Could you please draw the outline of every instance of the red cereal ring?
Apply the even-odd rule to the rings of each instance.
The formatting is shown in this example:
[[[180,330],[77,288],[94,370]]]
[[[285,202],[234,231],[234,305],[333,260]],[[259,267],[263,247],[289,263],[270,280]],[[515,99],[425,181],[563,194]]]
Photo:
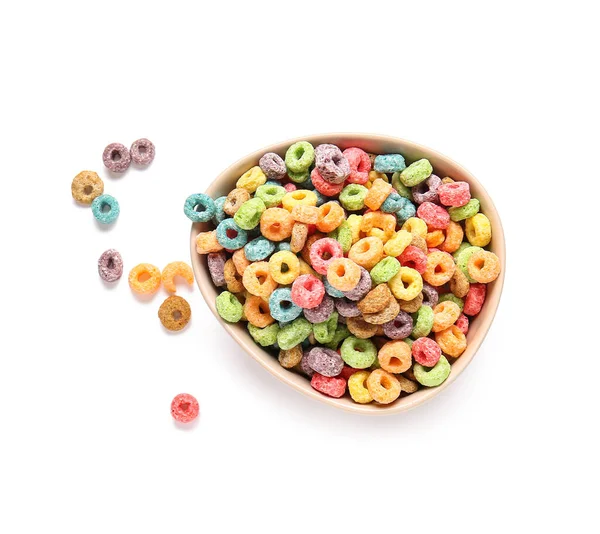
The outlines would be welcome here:
[[[183,423],[188,423],[194,420],[198,416],[199,410],[199,404],[195,397],[189,394],[184,393],[176,395],[171,404],[171,416],[177,421]]]
[[[437,229],[444,230],[449,226],[450,216],[446,209],[431,202],[424,202],[417,208],[417,216],[421,219],[425,221],[429,229]]]
[[[412,347],[412,355],[415,361],[420,364],[427,367],[435,367],[441,356],[441,348],[433,339],[426,337],[420,337],[413,342]]]
[[[318,306],[323,299],[325,292],[324,284],[316,277],[309,274],[299,276],[293,283],[291,293],[292,302],[302,308],[312,309]]]
[[[427,256],[423,250],[412,245],[409,245],[397,258],[401,265],[407,267],[414,269],[421,274],[425,272],[427,265]]]
[[[475,283],[471,285],[466,297],[463,312],[465,315],[472,316],[477,315],[480,311],[486,298],[486,293],[487,289],[485,284]]]
[[[288,192],[292,192],[296,190],[297,189],[296,185],[290,182],[288,183],[287,183],[283,186],[287,193]]]
[[[325,180],[321,175],[315,167],[311,173],[311,180],[316,190],[322,194],[329,197],[337,196],[343,189],[345,182],[338,184],[333,184]]]
[[[467,335],[469,328],[469,321],[468,317],[463,314],[461,314],[457,320],[455,324],[457,328],[463,332],[463,334]]]
[[[318,274],[326,275],[329,264],[335,259],[343,257],[343,250],[341,245],[337,240],[330,238],[323,238],[314,242],[310,248],[309,258],[312,267]]]
[[[371,162],[368,154],[359,148],[353,147],[343,150],[343,154],[347,159],[350,165],[351,172],[347,180],[348,183],[354,183],[364,185],[368,180],[371,167]]]

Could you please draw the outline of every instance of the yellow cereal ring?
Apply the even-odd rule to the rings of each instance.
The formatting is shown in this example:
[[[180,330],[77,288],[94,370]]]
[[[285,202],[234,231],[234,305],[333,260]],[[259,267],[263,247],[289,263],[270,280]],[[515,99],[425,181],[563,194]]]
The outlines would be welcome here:
[[[294,224],[294,220],[291,215],[287,210],[280,208],[268,208],[262,213],[260,221],[260,231],[263,236],[271,241],[282,241],[291,236],[292,231]]]
[[[385,343],[380,349],[378,353],[378,360],[382,369],[391,373],[398,374],[406,371],[412,366],[412,356],[411,347],[405,342],[400,340],[396,340]]]
[[[319,209],[315,206],[309,206],[300,204],[296,204],[293,208],[291,212],[292,218],[297,222],[307,224],[316,224],[319,218]]]
[[[455,325],[453,325],[448,328],[439,332],[435,333],[435,339],[438,344],[444,353],[453,357],[458,357],[463,353],[467,346],[466,335]]]
[[[396,217],[392,214],[376,211],[371,211],[363,215],[360,230],[370,237],[379,237],[384,244],[394,235],[397,222]]]
[[[216,230],[205,232],[199,233],[196,238],[196,249],[199,254],[208,254],[214,252],[218,252],[224,249],[219,243],[216,237]]]
[[[257,296],[249,295],[246,299],[243,306],[243,312],[246,319],[249,323],[259,328],[263,328],[273,323],[274,320],[270,314],[269,304],[263,299]]]
[[[378,210],[383,203],[392,191],[393,188],[389,181],[378,178],[373,181],[371,186],[368,191],[364,201],[365,206],[372,210]]]
[[[495,280],[499,276],[501,268],[500,261],[497,255],[491,252],[483,250],[478,250],[471,255],[468,261],[467,267],[469,275],[477,282],[482,283],[489,283]]]
[[[159,269],[151,264],[143,263],[136,266],[130,271],[128,280],[131,288],[134,292],[141,294],[153,294],[160,288],[161,282],[161,273]]]
[[[350,376],[348,380],[348,390],[352,399],[356,402],[362,404],[366,404],[372,402],[373,398],[369,392],[366,383],[371,372],[365,371],[358,371]]]
[[[364,184],[367,189],[370,189],[375,181],[379,179],[383,180],[385,182],[389,182],[389,178],[386,174],[382,173],[373,170],[371,171],[370,171],[368,177],[369,175],[368,181]]]
[[[382,369],[375,369],[369,376],[367,380],[367,388],[373,399],[380,404],[389,404],[398,398],[401,392],[401,387],[399,382],[394,375]]]
[[[461,314],[461,309],[455,302],[449,301],[443,301],[435,306],[433,309],[433,314],[434,312],[432,331],[435,332],[439,332],[448,328],[454,324]]]
[[[299,259],[300,269],[300,275],[309,274],[314,276],[318,278],[318,279],[322,279],[322,275],[316,272],[304,259],[300,258],[297,259]]]
[[[315,192],[309,190],[299,189],[294,191],[286,193],[282,200],[282,207],[292,213],[293,208],[298,205],[309,206],[317,206],[317,196]]]
[[[352,244],[354,244],[361,238],[360,234],[360,230],[362,225],[362,215],[351,214],[347,219],[347,222],[350,228],[352,237]]]
[[[235,251],[232,255],[232,259],[236,269],[239,275],[243,276],[245,269],[252,263],[246,258],[245,253],[243,248],[242,248]]]
[[[477,214],[465,220],[465,231],[468,241],[474,246],[485,247],[490,243],[492,236],[492,231],[490,222],[486,215],[482,213],[477,213]]]
[[[252,263],[245,269],[242,280],[244,287],[253,295],[267,299],[276,288],[278,284],[272,277],[269,271],[269,264],[265,261]]]
[[[352,246],[348,254],[348,258],[352,260],[357,264],[369,270],[381,260],[383,256],[383,243],[381,239],[377,237],[366,237],[361,239]]]
[[[402,229],[407,231],[413,234],[416,234],[425,239],[428,231],[427,225],[424,220],[416,217],[412,217],[407,219],[402,226]]]
[[[225,263],[224,268],[224,278],[227,286],[227,290],[234,294],[242,293],[245,289],[242,282],[242,276],[238,272],[233,259],[229,258]]]
[[[384,245],[384,251],[386,255],[396,257],[402,254],[402,253],[411,243],[413,236],[411,233],[405,230],[400,230],[393,235]]]
[[[361,271],[358,265],[350,259],[346,258],[336,258],[329,263],[327,267],[327,279],[331,286],[340,291],[350,291],[356,287],[361,277]]]
[[[236,183],[236,188],[241,188],[245,189],[250,193],[254,193],[259,186],[263,185],[266,181],[266,177],[262,170],[261,170],[259,166],[255,166],[246,172],[240,177]]]
[[[419,272],[411,268],[403,266],[400,269],[397,275],[388,282],[388,284],[393,295],[398,299],[405,301],[410,301],[414,299],[422,292],[423,286],[423,280]]]
[[[454,260],[451,255],[445,252],[437,251],[432,251],[427,257],[427,262],[425,271],[422,276],[425,281],[430,284],[437,287],[449,282],[454,274],[456,267]]]
[[[298,257],[290,251],[284,251],[286,250],[274,253],[269,260],[269,271],[273,279],[278,283],[284,285],[291,285],[295,279],[300,275],[300,263]]]
[[[448,227],[444,230],[445,236],[443,243],[439,246],[440,250],[445,252],[452,253],[456,251],[460,246],[463,240],[464,233],[462,228],[460,224],[451,220],[449,223]]]
[[[163,269],[161,277],[163,285],[168,292],[173,293],[177,292],[174,280],[175,276],[181,276],[190,286],[193,282],[193,272],[190,266],[184,262],[179,261],[170,263]]]
[[[318,220],[316,224],[318,230],[327,233],[332,231],[339,227],[345,219],[345,212],[341,205],[335,202],[327,202],[319,207]]]

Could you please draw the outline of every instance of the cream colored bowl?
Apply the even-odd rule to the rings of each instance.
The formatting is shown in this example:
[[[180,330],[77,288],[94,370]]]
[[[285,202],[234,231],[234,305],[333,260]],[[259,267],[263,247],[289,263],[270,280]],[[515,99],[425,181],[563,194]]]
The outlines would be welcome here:
[[[307,378],[281,367],[276,357],[254,343],[246,328],[246,323],[231,324],[222,320],[216,310],[215,301],[218,291],[212,283],[206,264],[206,257],[196,253],[195,238],[198,233],[213,228],[206,224],[197,223],[192,226],[190,241],[192,263],[197,283],[203,296],[212,312],[227,332],[248,354],[273,375],[296,390],[319,401],[345,410],[368,415],[394,414],[413,408],[432,398],[451,385],[471,361],[484,339],[493,320],[500,300],[504,279],[504,268],[496,281],[488,285],[487,299],[480,314],[472,320],[467,337],[468,343],[466,351],[452,366],[451,373],[445,382],[438,387],[421,389],[415,393],[401,398],[389,405],[378,405],[374,403],[363,405],[355,403],[347,396],[337,399],[328,397],[314,390]],[[505,240],[499,215],[491,199],[481,184],[465,169],[450,159],[430,149],[408,141],[387,136],[350,133],[334,133],[310,136],[286,141],[263,148],[241,159],[222,172],[206,190],[206,194],[214,198],[225,195],[234,188],[237,180],[246,170],[258,164],[260,157],[267,152],[274,152],[284,157],[287,148],[297,141],[306,140],[316,146],[322,143],[335,144],[343,150],[354,146],[375,154],[401,153],[408,163],[426,157],[433,165],[435,174],[441,177],[449,176],[458,181],[467,181],[470,185],[472,195],[481,201],[481,211],[487,215],[492,224],[493,238],[488,248],[499,257],[503,267],[505,266]]]

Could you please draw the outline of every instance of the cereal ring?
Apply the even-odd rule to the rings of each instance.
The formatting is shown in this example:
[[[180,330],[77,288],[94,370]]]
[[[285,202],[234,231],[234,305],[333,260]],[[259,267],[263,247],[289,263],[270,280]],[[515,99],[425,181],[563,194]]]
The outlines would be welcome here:
[[[269,257],[275,250],[275,244],[270,241],[263,236],[259,236],[248,243],[244,247],[244,253],[246,258],[250,261],[262,261]]]
[[[294,304],[292,301],[290,288],[279,288],[274,290],[269,299],[269,307],[271,315],[274,319],[280,322],[289,322],[299,317],[302,312],[302,308]]]
[[[358,302],[358,308],[363,314],[368,313],[375,313],[384,309],[391,304],[389,303],[393,297],[387,284],[380,284],[370,291],[363,299]]]
[[[312,267],[301,258],[297,258],[299,259],[300,267],[300,275],[311,275],[321,280],[322,276],[318,273],[312,269]]]
[[[442,180],[442,184],[447,184],[456,182],[451,178],[449,177],[444,177]]]
[[[439,295],[439,302],[447,302],[449,301],[455,303],[459,308],[462,313],[464,306],[464,301],[451,293],[445,293]]]
[[[365,313],[363,316],[364,321],[370,324],[378,325],[382,325],[390,321],[397,316],[400,311],[400,307],[398,302],[393,298],[391,298],[387,307],[382,310],[378,312],[370,313]]]
[[[417,391],[419,387],[417,383],[404,377],[403,375],[398,375],[396,377],[400,384],[402,391],[408,394],[413,393]]]
[[[311,379],[311,386],[316,390],[328,396],[336,398],[342,397],[345,393],[347,381],[340,377],[325,377],[315,372]]]
[[[461,207],[452,207],[447,210],[449,214],[451,219],[456,222],[472,217],[478,213],[480,208],[480,203],[478,199],[472,198],[468,203]]]
[[[333,312],[329,318],[325,321],[318,323],[314,324],[313,328],[314,342],[318,342],[324,344],[326,344],[332,341],[336,332],[338,323],[339,316],[337,312]]]
[[[310,177],[313,184],[316,190],[323,195],[327,197],[332,197],[336,196],[340,194],[344,187],[344,183],[337,184],[333,184],[325,180],[320,174],[316,168],[312,170]]]
[[[413,234],[413,239],[412,237],[411,245],[421,250],[425,253],[429,253],[425,238],[417,234]]]
[[[454,254],[454,258],[457,268],[461,270],[466,277],[468,281],[472,283],[476,282],[470,275],[468,269],[468,263],[471,257],[475,252],[484,250],[482,248],[470,246],[468,243],[464,243]]]
[[[105,282],[113,282],[118,280],[122,276],[123,270],[123,262],[120,253],[114,249],[107,249],[100,257],[98,261],[98,269],[99,275]]]
[[[417,210],[417,216],[424,221],[429,229],[445,229],[448,227],[450,220],[450,216],[444,208],[430,202],[423,202]]]
[[[367,380],[370,374],[368,371],[360,371],[356,372],[353,372],[348,379],[348,389],[351,397],[356,403],[365,404],[372,402],[373,399],[366,386]]]
[[[371,211],[363,215],[361,223],[361,231],[365,233],[368,237],[379,237],[384,244],[395,235],[397,220],[394,215],[377,211]]]
[[[212,223],[216,226],[225,219],[227,218],[227,214],[224,212],[223,207],[226,201],[227,197],[221,196],[214,200],[215,210],[215,215],[211,218]]]
[[[357,303],[346,298],[335,298],[335,305],[336,309],[341,316],[347,318],[360,316],[362,314],[358,308]]]
[[[304,224],[300,223],[294,223],[292,228],[292,232],[290,242],[290,250],[295,253],[300,252],[305,246],[308,235],[308,226]]]
[[[282,241],[290,237],[291,235],[294,224],[294,220],[291,215],[286,209],[280,208],[270,208],[265,210],[260,219],[260,231],[264,237],[272,241]]]
[[[364,298],[365,295],[371,290],[372,286],[372,280],[368,271],[362,267],[360,267],[361,274],[358,282],[356,286],[352,289],[348,291],[342,292],[340,296],[344,296],[350,300],[354,301],[358,301]]]
[[[458,249],[462,242],[464,233],[461,225],[453,221],[450,221],[448,227],[444,230],[445,238],[439,249],[445,252],[452,253]]]
[[[315,158],[315,152],[313,146],[309,143],[305,141],[302,141],[295,143],[289,147],[285,155],[285,162],[287,169],[293,173],[301,173],[309,169]]]
[[[477,213],[477,214],[465,220],[465,231],[468,241],[474,246],[485,247],[490,243],[492,235],[492,231],[490,222],[486,215],[482,213]]]
[[[310,378],[314,375],[314,371],[306,362],[306,356],[308,352],[309,351],[305,351],[304,350],[302,359],[299,364],[298,367],[299,370],[308,377]]]
[[[452,277],[456,268],[454,261],[451,255],[447,253],[439,251],[434,251],[427,256],[427,265],[425,271],[422,276],[425,281],[431,285],[436,287],[441,286],[449,281]]]
[[[296,205],[316,207],[317,201],[316,192],[307,190],[302,189],[284,194],[282,201],[282,207],[291,213]]]
[[[466,336],[455,324],[446,329],[435,333],[435,338],[437,343],[445,354],[454,357],[458,357],[463,353],[467,346]]]
[[[327,279],[331,286],[341,291],[350,291],[356,287],[361,277],[361,270],[359,266],[351,260],[347,258],[339,257],[341,258],[335,258],[328,262],[327,273]]]
[[[262,220],[262,216],[266,210],[264,202],[259,198],[254,197],[245,202],[238,208],[233,217],[237,225],[244,230],[251,230],[257,227]],[[269,208],[272,210],[276,210],[280,208]]]
[[[439,246],[444,242],[445,238],[444,232],[441,230],[434,230],[427,233],[426,239],[426,243],[429,248],[435,248]]]
[[[458,305],[451,301],[442,301],[433,308],[434,318],[432,329],[433,332],[439,332],[448,328],[454,324],[460,315],[461,311]]]
[[[399,223],[402,223],[416,215],[416,208],[413,203],[409,200],[403,197],[405,199],[400,202],[401,206],[396,212],[396,216]]]
[[[314,347],[306,354],[306,363],[316,372],[324,376],[331,377],[339,375],[343,369],[344,363],[340,355],[335,351],[331,349],[320,347]]]
[[[287,192],[291,192],[296,190],[297,188],[297,186],[293,183],[287,183],[283,186],[286,191]]]
[[[374,284],[382,284],[387,282],[393,278],[399,272],[401,265],[397,259],[393,257],[386,257],[378,262],[372,269],[370,273]]]
[[[115,221],[119,215],[120,209],[118,201],[110,195],[106,194],[99,195],[92,202],[91,206],[92,212],[97,221],[103,224],[109,224]]]
[[[237,225],[234,219],[229,218],[222,221],[216,228],[216,236],[217,240],[222,247],[229,250],[236,250],[245,246],[248,241],[248,232]],[[246,255],[248,256],[247,250]]]
[[[234,295],[228,291],[224,291],[216,297],[216,305],[217,311],[221,318],[228,322],[235,323],[241,320],[243,313],[243,307],[235,295]],[[246,300],[247,305],[248,300]]]
[[[328,234],[328,237],[337,240],[340,244],[344,253],[348,253],[352,245],[352,232],[349,225],[345,220],[338,228]]]
[[[397,275],[388,282],[391,291],[395,298],[405,301],[410,301],[419,295],[423,288],[423,280],[420,274],[414,269],[407,267],[401,267]]]
[[[368,174],[371,169],[371,162],[367,153],[358,148],[352,147],[343,151],[343,154],[348,161],[350,168],[350,173],[346,182],[362,185],[368,181]]]
[[[141,138],[133,142],[130,149],[131,160],[138,165],[149,165],[153,160],[155,156],[155,147],[152,142],[145,138]]]
[[[329,265],[334,259],[343,257],[343,252],[340,243],[333,239],[329,238],[323,238],[315,241],[310,248],[310,262],[314,270],[320,274],[325,275],[327,274]]]
[[[413,330],[411,333],[411,337],[415,339],[421,337],[425,337],[430,334],[433,324],[434,316],[432,308],[428,306],[421,306],[417,312],[413,316]]]
[[[411,234],[418,235],[424,238],[426,237],[428,230],[426,222],[419,218],[415,217],[410,217],[412,218],[407,219],[402,226],[402,229],[411,233]]]
[[[336,202],[331,201],[324,204],[318,208],[318,220],[316,224],[317,229],[323,232],[331,232],[340,226],[345,219],[345,213],[343,208]]]
[[[400,230],[393,235],[384,245],[384,253],[389,256],[397,257],[401,255],[410,244],[412,240],[412,234],[405,230]],[[402,260],[398,258],[400,261]]]
[[[159,269],[153,265],[148,263],[142,263],[134,267],[129,274],[128,281],[131,288],[134,292],[141,294],[153,294],[160,288],[161,282],[161,273]]]
[[[235,215],[235,214],[241,206],[243,204],[250,199],[250,193],[246,189],[242,188],[235,188],[227,194],[226,200],[223,206],[223,211],[227,214],[231,216]]]
[[[294,346],[302,343],[312,331],[312,325],[305,319],[299,316],[297,319],[281,328],[277,336],[277,343],[281,349],[288,350]]]
[[[200,193],[191,195],[186,200],[184,206],[184,213],[193,223],[202,222],[208,222],[216,215],[216,207],[214,201],[207,195]]]
[[[255,193],[255,197],[260,198],[263,202],[267,208],[273,207],[277,207],[281,204],[283,197],[287,194],[283,186],[267,183],[259,187],[258,187]]]
[[[438,187],[438,196],[441,204],[450,207],[458,207],[465,206],[471,198],[470,191],[470,185],[466,182],[446,182]]]
[[[316,224],[318,220],[319,216],[319,209],[315,206],[295,205],[291,213],[293,219],[297,222],[307,224]]]
[[[415,298],[408,301],[401,300],[399,303],[401,311],[408,313],[416,313],[421,306],[423,302],[423,293],[419,293]]]
[[[302,347],[298,345],[287,350],[280,350],[279,353],[278,360],[281,366],[285,368],[290,369],[294,367],[299,364],[303,357]]]
[[[323,283],[317,278],[309,274],[299,276],[293,283],[291,292],[292,300],[299,307],[308,309],[317,307],[323,299],[325,292]]]
[[[483,250],[478,250],[469,257],[467,267],[470,277],[479,283],[489,283],[497,279],[500,273],[501,268],[500,261],[497,255],[491,252]]]
[[[363,339],[367,339],[372,337],[376,334],[378,325],[373,324],[366,322],[362,316],[357,317],[350,317],[346,319],[346,323],[349,330],[356,338]]]
[[[341,342],[352,334],[350,332],[345,324],[338,323],[334,336],[331,342],[325,344],[326,347],[335,350],[337,350]]]
[[[264,328],[272,324],[276,320],[271,316],[268,303],[261,297],[250,295],[245,301],[243,308],[243,313],[249,323],[255,326],[255,327]]]
[[[430,162],[426,159],[421,159],[416,161],[401,171],[399,178],[404,185],[408,187],[414,187],[431,176],[433,169]]]
[[[188,323],[191,317],[191,309],[188,302],[183,298],[179,296],[170,296],[162,303],[158,311],[158,316],[163,326],[170,331],[178,331],[183,329]]]
[[[382,369],[391,373],[398,374],[406,371],[412,366],[412,360],[411,347],[403,341],[396,340],[385,343],[380,349],[378,353],[378,357],[379,363]]]
[[[334,311],[334,302],[332,298],[327,294],[325,294],[320,304],[314,308],[306,309],[303,310],[305,318],[310,322],[314,324],[322,323],[328,320],[331,316]]]
[[[448,361],[442,353],[439,360],[433,368],[427,368],[417,363],[413,367],[415,379],[421,384],[428,387],[434,387],[439,385],[445,381],[449,375],[451,370],[451,367]]]
[[[286,176],[286,168],[284,160],[276,153],[270,152],[272,153],[267,153],[262,156],[259,161],[259,166],[268,180],[275,180],[280,181]]]
[[[401,390],[400,384],[395,376],[382,369],[375,369],[369,376],[367,380],[367,387],[370,394],[375,401],[381,404],[388,404],[394,401],[400,396]]]
[[[246,258],[245,253],[243,249],[240,249],[235,251],[232,255],[232,260],[234,264],[239,275],[243,275],[246,268],[252,263]]]
[[[266,180],[266,176],[258,165],[250,169],[243,174],[236,182],[236,188],[241,188],[245,189],[250,193],[254,193],[257,189],[261,185],[265,184]]]
[[[364,369],[370,367],[377,357],[377,349],[373,342],[367,339],[360,339],[351,335],[344,340],[341,347],[341,357],[346,364],[355,369]]]
[[[178,261],[169,263],[163,270],[161,277],[163,285],[168,292],[173,293],[177,292],[174,280],[175,276],[180,276],[190,285],[192,284],[194,279],[193,272],[190,266],[184,262]]]
[[[369,189],[364,201],[365,206],[372,210],[378,210],[393,190],[392,185],[382,179],[379,178],[373,181],[372,185]]]
[[[191,395],[183,393],[184,394],[178,394],[173,400],[171,404],[171,416],[177,421],[181,423],[188,423],[197,418],[199,411],[199,405],[197,400]]]
[[[427,306],[433,308],[438,304],[439,298],[439,294],[436,289],[432,286],[424,282],[422,292],[422,305]]]
[[[437,191],[441,184],[441,179],[433,173],[429,178],[417,185],[412,190],[412,197],[415,203],[420,204],[426,202],[430,202],[436,204],[440,203]]]
[[[405,206],[406,200],[404,197],[400,196],[398,192],[392,189],[390,193],[381,205],[379,209],[384,212],[394,214]]]
[[[339,196],[339,201],[344,208],[349,211],[356,211],[364,209],[364,201],[369,190],[364,186],[357,184],[349,184],[343,188]]]
[[[269,272],[274,280],[278,283],[284,285],[291,285],[299,275],[300,267],[299,261],[296,255],[288,251],[279,251],[272,255],[269,261]]]
[[[407,199],[412,199],[412,193],[411,188],[404,185],[400,179],[401,172],[395,172],[392,176],[392,181],[391,181],[393,188],[397,191],[399,195]]]
[[[403,171],[406,167],[405,159],[402,155],[398,154],[387,154],[385,155],[379,155],[375,157],[374,163],[374,167],[375,171],[383,173],[391,173]]]
[[[463,314],[461,314],[455,324],[455,326],[461,330],[465,336],[467,335],[469,328],[469,321],[468,317]]]
[[[472,316],[477,315],[480,311],[486,298],[487,288],[485,284],[479,284],[475,283],[470,286],[469,292],[466,297],[463,312],[465,315]]]
[[[344,182],[349,175],[351,170],[348,161],[337,146],[330,144],[320,144],[315,149],[315,167],[323,178],[327,181],[333,184],[339,184]]]
[[[362,267],[369,270],[381,260],[383,256],[383,243],[381,239],[377,237],[365,237],[356,242],[351,248],[348,254],[349,258]]]
[[[227,259],[227,261],[225,262],[223,270],[224,278],[228,291],[235,294],[244,292],[244,288],[241,275],[238,273],[234,263],[232,259]]]
[[[414,269],[422,275],[425,271],[427,267],[427,254],[420,249],[412,245],[406,246],[406,248],[398,258],[401,265],[407,267]]]
[[[104,189],[104,184],[98,175],[98,174],[92,171],[82,171],[73,179],[71,187],[72,196],[77,202],[88,205],[92,203],[92,201],[103,193]]]
[[[275,344],[277,339],[277,335],[280,329],[279,325],[276,323],[271,324],[263,328],[258,327],[249,322],[247,326],[250,334],[255,342],[260,345],[264,347],[270,346]],[[260,301],[259,297],[252,297],[254,298],[258,298]]]
[[[216,230],[206,232],[201,232],[197,235],[196,240],[196,249],[198,254],[205,254],[222,251],[223,247],[218,243],[216,236]]]
[[[263,261],[253,263],[246,268],[242,278],[244,286],[251,294],[267,299],[277,287],[277,284],[271,276],[269,272],[269,266],[268,262]]]
[[[125,172],[131,164],[131,156],[129,150],[123,145],[119,143],[111,143],[104,149],[102,158],[104,164],[111,172],[120,173]]]
[[[352,244],[355,244],[362,236],[360,230],[362,223],[362,215],[350,214],[346,221],[350,229],[352,238]]]
[[[451,292],[455,295],[460,298],[464,298],[468,293],[470,286],[466,276],[461,269],[455,269],[454,274],[449,283]]]
[[[413,328],[413,321],[411,316],[407,313],[403,311],[399,311],[395,318],[383,324],[383,333],[389,338],[395,340],[407,338],[411,333]]]

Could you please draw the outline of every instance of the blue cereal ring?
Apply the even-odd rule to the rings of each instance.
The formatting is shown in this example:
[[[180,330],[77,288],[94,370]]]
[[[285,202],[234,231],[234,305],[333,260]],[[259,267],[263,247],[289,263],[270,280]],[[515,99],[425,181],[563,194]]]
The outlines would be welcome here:
[[[401,208],[405,206],[405,198],[400,195],[397,191],[392,191],[382,204],[380,210],[387,213],[394,213],[398,212]]]
[[[275,251],[275,244],[267,239],[263,235],[247,243],[244,248],[244,254],[249,261],[260,261],[265,259]]]
[[[214,201],[207,195],[199,193],[188,196],[184,205],[184,214],[193,222],[208,222],[215,216],[216,210]]]
[[[325,203],[331,200],[316,190],[314,192],[317,198],[317,201],[316,206],[318,207]]]
[[[276,320],[285,323],[292,321],[299,317],[303,309],[292,302],[291,289],[286,287],[275,289],[272,293],[269,300],[270,315]]]
[[[119,215],[120,209],[118,201],[112,196],[107,194],[103,194],[94,199],[91,205],[92,212],[94,216],[100,223],[109,224],[115,221]]]
[[[212,219],[213,224],[216,226],[229,216],[224,212],[223,207],[227,197],[225,195],[214,200],[215,208],[215,214]]]
[[[323,277],[323,282],[326,293],[332,297],[336,298],[340,298],[344,297],[344,293],[343,292],[336,289],[332,286],[328,282],[327,278]]]
[[[413,203],[409,200],[401,196],[401,207],[396,212],[396,216],[399,222],[403,223],[408,219],[416,215],[416,209]]]
[[[231,217],[220,222],[216,230],[216,238],[220,245],[226,249],[231,250],[236,250],[245,246],[248,240],[248,236],[247,232],[239,227]]]
[[[277,251],[291,251],[291,247],[290,243],[285,241],[282,241],[276,244]]]
[[[380,155],[375,158],[374,166],[374,170],[378,172],[385,173],[392,173],[401,171],[406,168],[406,164],[403,156],[399,154],[389,154],[387,155]]]

